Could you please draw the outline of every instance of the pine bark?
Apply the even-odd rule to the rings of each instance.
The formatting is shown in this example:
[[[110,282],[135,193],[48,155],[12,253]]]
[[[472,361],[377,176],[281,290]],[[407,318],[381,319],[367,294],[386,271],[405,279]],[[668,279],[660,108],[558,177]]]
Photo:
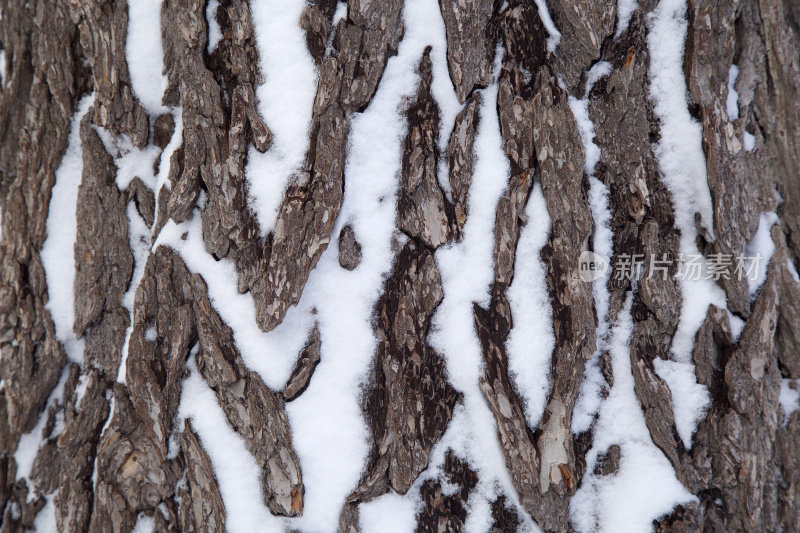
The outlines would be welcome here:
[[[284,192],[274,228],[264,240],[250,203],[245,172],[250,147],[265,153],[273,143],[268,118],[260,115],[255,89],[263,82],[249,0],[221,0],[217,15],[223,38],[209,54],[205,0],[162,0],[161,29],[167,87],[162,102],[182,112],[182,144],[170,157],[169,186],[153,191],[138,177],[120,191],[113,156],[100,133],[163,152],[176,129],[172,114],[149,115],[133,93],[125,49],[129,7],[124,0],[1,0],[0,43],[6,63],[0,95],[0,199],[2,210],[0,308],[0,531],[27,531],[51,497],[59,531],[132,531],[141,514],[154,518],[156,531],[225,531],[226,510],[212,462],[191,422],[175,418],[191,359],[259,468],[263,502],[275,516],[303,515],[305,484],[285,405],[305,393],[326,350],[315,325],[284,388],[272,391],[258,373],[248,368],[201,275],[192,273],[179,253],[165,244],[151,249],[136,289],[132,314],[122,301],[135,279],[128,214],[131,205],[147,224],[153,244],[169,219],[177,223],[199,216],[206,253],[235,267],[239,292],[250,294],[259,328],[273,331],[298,302],[323,253],[335,253],[342,268],[356,271],[363,260],[359,236],[349,224],[334,230],[343,203],[351,121],[369,107],[404,37],[402,0],[349,0],[347,16],[334,22],[335,0],[308,2],[299,23],[319,72],[305,161]],[[343,503],[337,528],[344,533],[359,532],[359,505],[389,492],[420,492],[417,531],[462,531],[479,473],[450,449],[438,476],[415,485],[463,398],[448,379],[447,363],[429,340],[432,317],[445,296],[435,251],[463,240],[469,204],[485,88],[496,82],[499,128],[511,175],[496,207],[490,302],[474,304],[472,324],[483,354],[480,388],[491,411],[514,495],[498,493],[492,505],[492,531],[516,531],[527,514],[546,532],[571,532],[570,501],[583,482],[594,429],[574,435],[572,417],[588,364],[597,351],[606,393],[614,383],[613,369],[598,337],[599,318],[591,285],[578,280],[579,257],[590,248],[594,231],[584,144],[568,98],[586,98],[600,158],[592,174],[609,189],[613,255],[679,256],[674,199],[663,179],[655,146],[663,134],[651,95],[649,21],[658,1],[641,0],[625,29],[618,28],[617,2],[549,0],[546,5],[562,37],[555,51],[548,48],[548,32],[535,3],[512,0],[438,0],[446,31],[448,72],[461,109],[450,132],[442,129],[429,48],[418,59],[418,82],[404,109],[393,265],[373,306],[376,351],[366,381],[362,408],[371,449],[361,479]],[[653,522],[655,531],[792,531],[800,521],[800,410],[785,419],[779,398],[782,381],[800,377],[800,288],[791,271],[800,261],[800,4],[778,0],[687,1],[688,30],[683,63],[689,110],[700,126],[714,220],[696,219],[703,254],[741,254],[757,231],[761,212],[778,213],[770,234],[775,248],[760,292],[751,300],[746,280],[720,279],[730,313],[712,304],[694,339],[692,358],[698,383],[708,388],[712,402],[687,448],[678,434],[670,388],[656,370],[659,360],[668,360],[683,305],[680,284],[671,276],[609,281],[608,324],[623,314],[629,296],[633,323],[629,352],[636,392],[652,441],[670,462],[677,478],[698,499]],[[540,185],[552,226],[542,253],[555,337],[544,415],[531,427],[509,363],[507,340],[515,324],[507,293],[517,266],[517,247],[533,187]],[[76,210],[74,335],[84,341],[83,363],[70,362],[53,325],[42,258],[51,193],[79,100],[94,92],[94,103],[80,124],[83,169]],[[18,477],[15,456],[19,441],[46,419],[30,477]],[[613,476],[620,466],[620,447],[611,445],[594,467],[594,475]],[[737,64],[738,119],[727,115],[729,67]],[[589,80],[588,71],[603,60],[611,66],[598,80]],[[745,132],[756,140],[752,151],[741,144]],[[745,322],[734,336],[731,315]],[[438,181],[444,164],[450,192]]]

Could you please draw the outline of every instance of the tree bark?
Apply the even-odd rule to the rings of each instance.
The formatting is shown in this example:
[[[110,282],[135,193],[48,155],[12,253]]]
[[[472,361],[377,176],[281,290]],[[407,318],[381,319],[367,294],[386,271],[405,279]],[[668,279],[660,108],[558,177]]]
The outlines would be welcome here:
[[[485,499],[486,531],[523,531],[532,521],[545,532],[611,530],[601,508],[582,515],[581,502],[623,472],[632,452],[608,430],[601,407],[587,410],[581,402],[593,389],[601,406],[630,381],[650,445],[691,498],[650,520],[654,531],[792,531],[800,522],[800,410],[788,407],[800,388],[800,53],[800,4],[778,0],[643,0],[631,8],[627,2],[438,0],[446,46],[439,60],[434,38],[414,59],[414,78],[390,119],[401,126],[394,192],[379,201],[395,222],[381,245],[393,255],[368,306],[372,361],[360,369],[360,390],[347,391],[362,410],[366,456],[327,530],[362,532],[362,507],[391,492],[415,503],[416,531],[461,531]],[[135,92],[128,62],[129,7],[125,0],[0,0],[0,47],[4,66],[0,91],[2,246],[0,292],[0,523],[2,531],[45,530],[50,516],[58,531],[127,532],[150,522],[155,531],[226,531],[231,517],[219,464],[198,421],[180,414],[188,378],[205,385],[258,472],[261,504],[289,530],[304,530],[312,481],[303,476],[309,442],[296,443],[297,412],[287,407],[335,376],[322,371],[334,336],[323,312],[302,306],[334,267],[368,283],[377,245],[346,209],[360,200],[347,176],[354,164],[353,131],[382,94],[401,85],[391,68],[411,39],[409,2],[348,0],[345,16],[335,0],[308,1],[297,21],[318,74],[305,155],[283,190],[272,227],[261,217],[250,190],[248,161],[277,147],[257,91],[271,73],[262,71],[255,18],[249,0],[221,0],[211,21],[222,33],[211,49],[207,0],[163,0],[160,11],[165,87],[162,112],[146,109]],[[479,229],[468,223],[485,201],[492,201],[490,277],[459,327],[476,346],[475,397],[456,378],[469,363],[438,337],[454,288],[443,255],[467,243]],[[218,280],[200,273],[174,230],[188,243],[196,220],[204,258],[224,266],[255,312],[246,319],[277,338],[304,337],[285,385],[279,388],[249,359],[213,288]],[[528,262],[542,264],[543,324],[553,341],[529,348],[547,355],[541,410],[535,414],[511,336],[532,326],[516,316],[514,285]],[[74,210],[74,267],[71,309],[58,308],[52,285],[64,272],[43,256],[57,183],[71,150],[81,169]],[[719,297],[706,302],[680,280],[679,258],[694,250],[706,266],[718,258],[752,254],[758,238],[773,252],[757,289],[728,265],[704,286]],[[476,184],[480,164],[492,160],[478,136],[496,128],[505,167],[493,169],[504,190],[495,200]],[[668,375],[671,368],[689,368],[691,385],[707,397],[686,435],[683,389]],[[689,140],[702,156],[700,182],[669,166],[671,143]],[[491,442],[505,470],[491,473],[447,432]],[[534,256],[518,251],[538,201],[548,214],[546,241]],[[585,281],[580,267],[587,252],[602,254],[602,235],[608,235],[608,277]],[[453,421],[477,408],[491,414],[494,435],[475,435]],[[669,47],[682,48],[679,80],[666,81],[663,58]],[[151,169],[137,168],[127,180],[121,158],[132,152],[152,154]],[[617,276],[616,267],[633,256],[645,259],[639,276]],[[673,129],[667,101],[676,101],[690,129]],[[444,72],[457,112],[443,100],[436,78]],[[607,199],[607,221],[596,210],[600,196]],[[652,259],[667,259],[666,275],[659,274]],[[694,329],[684,324],[688,313],[701,316]],[[22,472],[18,463],[26,452],[34,459]],[[678,32],[665,40],[661,20]],[[696,192],[708,190],[709,210]]]

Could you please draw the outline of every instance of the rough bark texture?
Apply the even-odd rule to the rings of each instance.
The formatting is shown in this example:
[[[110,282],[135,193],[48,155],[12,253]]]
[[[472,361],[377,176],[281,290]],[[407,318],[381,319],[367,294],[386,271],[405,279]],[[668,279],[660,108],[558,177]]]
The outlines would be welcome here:
[[[682,244],[675,199],[662,174],[657,147],[663,132],[655,108],[648,36],[657,0],[640,1],[623,29],[615,1],[432,0],[441,13],[446,50],[415,48],[416,80],[396,111],[398,134],[396,193],[384,202],[394,218],[393,257],[370,303],[374,353],[359,396],[369,450],[359,479],[339,503],[338,531],[360,532],[359,506],[392,491],[416,501],[417,532],[461,532],[482,497],[494,532],[516,531],[531,519],[545,532],[569,532],[577,527],[570,504],[587,479],[615,477],[627,460],[622,443],[610,443],[589,463],[595,428],[575,435],[572,421],[587,366],[595,355],[604,396],[615,383],[608,346],[597,325],[616,323],[631,301],[630,360],[634,393],[650,437],[694,499],[653,520],[654,531],[794,531],[800,521],[800,412],[785,413],[780,394],[800,390],[800,57],[800,3],[780,0],[687,0],[684,67],[687,107],[699,131],[714,219],[697,218],[697,247],[705,256],[746,254],[766,211],[777,215],[769,233],[774,249],[762,285],[755,291],[729,267],[717,282],[728,308],[710,305],[694,338],[690,363],[710,399],[688,446],[677,433],[676,398],[658,367],[671,360],[686,297],[675,275]],[[196,220],[208,256],[230,267],[238,289],[254,306],[255,325],[266,333],[277,329],[302,296],[318,263],[356,277],[375,262],[373,240],[343,215],[351,125],[370,106],[404,37],[404,1],[349,0],[340,20],[336,0],[306,2],[298,23],[318,75],[305,156],[282,193],[273,229],[264,236],[248,192],[247,156],[274,149],[269,117],[261,114],[256,90],[270,73],[261,72],[256,25],[249,0],[220,0],[215,16],[222,38],[210,52],[206,0],[163,0],[159,15],[168,112],[150,115],[134,93],[127,60],[128,2],[116,0],[0,0],[0,210],[0,532],[28,532],[49,512],[60,532],[131,532],[144,516],[160,531],[225,531],[229,514],[213,456],[197,424],[179,414],[184,380],[191,374],[205,383],[258,469],[262,504],[294,531],[313,475],[304,480],[302,445],[295,450],[290,417],[327,363],[325,330],[314,308],[307,338],[281,391],[248,365],[210,287],[181,251],[158,241],[165,228]],[[491,479],[458,447],[441,445],[467,395],[450,380],[454,362],[431,341],[437,311],[447,296],[439,254],[465,242],[471,215],[484,191],[473,187],[479,133],[494,128],[509,170],[494,169],[506,185],[494,209],[489,296],[472,304],[472,321],[462,324],[465,336],[475,336],[482,357],[476,385],[494,424],[492,435],[507,472]],[[541,253],[554,337],[540,422],[532,427],[512,364],[511,331],[527,326],[513,317],[510,290],[523,257],[517,250],[533,188],[540,187],[552,227]],[[79,125],[81,172],[76,204],[72,332],[82,348],[81,362],[67,361],[68,346],[58,336],[42,257],[52,192],[80,98],[92,92],[95,100]],[[579,259],[599,230],[590,205],[590,176],[607,188],[613,251],[610,264],[634,255],[670,261],[664,276],[646,261],[641,278],[610,277],[608,314],[599,317],[592,285],[579,277]],[[154,191],[152,181],[138,176],[120,189],[115,145],[154,151],[169,183]],[[596,166],[588,169],[582,118],[573,112],[576,97],[584,100],[599,154]],[[22,472],[18,453],[22,437],[38,442],[33,462]],[[437,77],[444,71],[458,114],[438,101]],[[545,10],[562,36],[549,48]],[[131,213],[138,213],[148,233],[137,242]],[[482,114],[496,106],[496,124]],[[731,88],[739,95],[731,114]],[[739,74],[730,86],[731,64]]]

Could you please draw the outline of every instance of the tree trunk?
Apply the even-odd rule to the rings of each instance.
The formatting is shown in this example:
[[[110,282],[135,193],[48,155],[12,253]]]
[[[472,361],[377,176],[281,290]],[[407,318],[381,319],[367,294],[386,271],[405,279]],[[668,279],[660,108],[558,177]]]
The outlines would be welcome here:
[[[793,531],[800,519],[800,191],[800,4],[775,0],[516,1],[482,0],[289,1],[253,0],[0,0],[2,275],[0,282],[0,495],[2,531],[508,531]]]

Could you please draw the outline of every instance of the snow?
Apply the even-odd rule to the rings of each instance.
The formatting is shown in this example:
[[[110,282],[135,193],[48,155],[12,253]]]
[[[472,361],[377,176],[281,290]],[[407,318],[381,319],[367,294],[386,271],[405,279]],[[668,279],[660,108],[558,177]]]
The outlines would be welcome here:
[[[307,49],[304,33],[298,23],[305,4],[305,0],[263,0],[250,5],[259,55],[260,70],[266,81],[256,89],[260,112],[273,134],[273,146],[264,154],[250,147],[246,175],[252,199],[251,204],[258,218],[262,235],[266,235],[273,229],[283,192],[293,173],[299,170],[303,163],[307,149],[313,102],[316,90],[317,69]]]
[[[615,384],[601,405],[595,428],[593,444],[586,457],[587,463],[586,473],[580,487],[570,503],[570,518],[576,530],[583,532],[592,531],[622,533],[651,532],[653,519],[669,512],[674,506],[691,501],[695,498],[678,482],[668,460],[652,441],[634,387],[630,358],[630,339],[633,329],[631,310],[633,296],[630,292],[618,320],[611,330],[609,345]],[[596,476],[593,472],[599,454],[604,453],[614,444],[619,445],[621,452],[619,471],[613,476]]]
[[[343,203],[333,231],[333,241],[310,276],[298,306],[287,314],[317,312],[322,345],[321,361],[306,392],[287,406],[295,447],[301,462],[306,489],[304,515],[296,521],[296,528],[314,531],[333,531],[345,497],[357,486],[369,452],[368,436],[360,407],[359,392],[375,353],[376,341],[372,323],[374,306],[383,289],[383,281],[391,269],[394,257],[390,243],[395,235],[396,198],[402,153],[402,141],[406,133],[404,102],[415,94],[418,83],[417,67],[426,46],[431,45],[434,78],[432,90],[442,109],[443,122],[458,112],[446,69],[444,27],[437,2],[433,0],[412,0],[405,3],[403,15],[405,31],[396,56],[390,58],[376,93],[365,112],[353,114],[345,172],[346,176]],[[339,266],[337,237],[344,224],[351,224],[362,249],[362,261],[355,271],[346,271]],[[382,502],[402,516],[408,513],[408,503],[389,497]],[[320,420],[318,412],[327,412],[326,419]]]
[[[752,239],[745,247],[744,256],[748,259],[747,263],[747,267],[748,272],[752,271],[752,275],[748,275],[747,279],[749,288],[749,294],[751,299],[755,298],[759,289],[766,280],[769,263],[775,250],[775,246],[771,236],[771,228],[778,220],[777,214],[773,212],[763,212],[760,216],[758,229]]]
[[[613,67],[608,61],[598,61],[587,71],[586,86],[584,92],[584,97],[588,96],[588,95],[595,83],[602,78],[611,74]]]
[[[158,173],[153,175],[153,164],[158,154],[151,145],[141,151],[129,145],[125,147],[128,152],[114,160],[118,168],[116,179],[117,187],[127,187],[134,176],[138,176],[147,187],[155,192],[155,213],[158,214],[158,193],[161,187],[170,185],[168,178],[172,155],[182,142],[182,116],[180,107],[170,109],[175,123],[175,130],[171,139],[160,155]],[[129,242],[134,258],[134,269],[128,289],[123,297],[123,304],[129,312],[130,324],[126,331],[117,379],[121,383],[126,383],[127,359],[129,342],[133,324],[133,311],[135,294],[143,277],[144,269],[151,249],[150,245],[152,238],[151,230],[139,214],[133,201],[126,206],[129,226]]]
[[[361,504],[359,510],[359,524],[361,533],[415,533],[417,522],[416,518],[417,510],[412,499],[390,492],[371,501]]]
[[[638,4],[637,0],[617,0],[617,28],[615,34],[615,39],[619,37],[627,28],[633,14],[638,8]]]
[[[116,169],[115,183],[120,191],[124,191],[135,177],[139,177],[149,187],[154,187],[153,165],[160,152],[159,148],[152,144],[140,149],[134,146],[127,135],[115,136],[103,128],[95,127],[95,130],[102,141],[107,152],[113,156]]]
[[[588,101],[586,98],[579,100],[570,95],[568,98],[569,105],[576,120],[576,122],[584,147],[586,156],[584,169],[589,176],[593,175],[595,166],[600,159],[600,148],[593,142],[594,134],[594,126],[588,115]]]
[[[601,157],[600,149],[594,142],[594,125],[589,116],[588,107],[588,95],[596,81],[612,73],[612,65],[605,61],[599,61],[587,73],[584,97],[579,100],[570,95],[568,102],[574,117],[584,146],[585,158],[584,170],[589,176],[590,187],[589,194],[589,201],[593,219],[592,251],[609,263],[613,254],[612,231],[610,226],[611,214],[609,207],[609,190],[601,181],[594,177],[594,170]],[[600,406],[600,395],[604,380],[597,363],[602,350],[607,347],[606,338],[608,331],[607,316],[610,298],[607,285],[611,272],[608,268],[603,274],[593,281],[593,294],[598,321],[596,333],[599,345],[586,367],[580,393],[573,412],[572,429],[573,433],[578,434],[588,430]]]
[[[152,188],[155,194],[155,208],[156,220],[153,227],[158,226],[159,198],[159,193],[162,187],[171,188],[171,183],[169,179],[169,172],[172,156],[175,151],[181,147],[183,142],[182,133],[183,124],[182,119],[182,110],[180,106],[171,109],[175,126],[175,130],[171,139],[163,151],[160,160],[158,173],[155,177],[155,180]]]
[[[687,90],[683,68],[684,43],[687,31],[686,8],[685,0],[663,0],[658,4],[649,20],[648,47],[650,54],[650,96],[661,125],[661,140],[655,147],[663,179],[672,195],[676,218],[676,224],[682,231],[682,243],[692,243],[696,231],[688,232],[684,229],[694,228],[695,211],[700,213],[703,225],[710,233],[713,218],[711,197],[707,182],[705,159],[702,147],[702,126],[688,113]]]
[[[781,382],[781,387],[779,399],[783,409],[784,415],[783,423],[786,424],[792,414],[800,408],[800,380],[786,379],[785,377]]]
[[[219,0],[209,0],[206,9],[206,17],[208,25],[208,36],[207,53],[212,54],[216,49],[219,42],[223,37],[221,28],[216,17],[220,4]]]
[[[123,304],[129,313],[130,321],[123,345],[117,379],[121,383],[126,383],[127,358],[131,331],[133,327],[134,309],[134,302],[135,294],[143,277],[146,262],[150,252],[150,246],[151,234],[150,229],[139,214],[134,202],[130,202],[127,206],[127,212],[129,227],[129,243],[134,259],[134,269],[129,287],[123,298]]]
[[[752,151],[755,147],[756,140],[754,135],[746,131],[745,130],[743,134],[744,146],[746,151]]]
[[[38,533],[57,533],[58,529],[56,520],[54,499],[58,493],[58,488],[52,493],[45,496],[46,502],[44,506],[36,515],[34,519],[34,530]]]
[[[735,83],[739,73],[738,65],[732,64],[729,70],[728,91],[726,103],[727,114],[731,122],[739,118],[738,99],[738,94],[735,89]]]
[[[462,242],[440,247],[435,255],[442,279],[444,298],[434,316],[428,341],[446,360],[449,380],[455,388],[463,393],[464,414],[452,418],[446,435],[458,432],[464,451],[463,456],[469,457],[485,491],[495,483],[517,504],[516,494],[512,486],[498,442],[494,419],[478,384],[483,363],[480,346],[473,325],[472,302],[487,306],[490,300],[489,289],[493,279],[493,233],[496,205],[506,187],[510,172],[509,163],[502,150],[497,111],[497,84],[493,83],[483,91],[480,112],[481,118],[475,142],[476,162],[468,198],[469,215],[465,223]],[[497,72],[501,55],[498,50],[495,67]]]
[[[707,181],[705,159],[702,144],[702,130],[700,124],[688,112],[687,90],[683,69],[684,44],[687,31],[686,8],[685,0],[662,0],[648,19],[648,49],[650,53],[650,96],[661,125],[661,140],[654,148],[663,181],[671,193],[675,214],[675,225],[681,231],[680,250],[686,258],[699,253],[696,244],[697,230],[695,224],[695,213],[701,214],[701,223],[712,238],[712,203]],[[712,279],[704,279],[707,265],[703,264],[703,274],[700,279],[687,279],[687,275],[679,277],[683,301],[680,321],[673,339],[671,350],[673,360],[679,363],[690,364],[695,335],[705,318],[708,307],[712,303],[723,309],[728,308],[724,291]],[[685,437],[691,435],[698,421],[697,416],[706,407],[678,401],[674,402],[676,424],[684,429],[683,442],[688,448],[691,443]],[[686,384],[665,379],[672,392],[683,390]],[[678,373],[666,373],[667,378],[677,377]]]
[[[50,394],[44,409],[40,413],[36,426],[27,433],[21,436],[14,456],[17,467],[16,475],[18,479],[27,479],[30,488],[33,484],[30,477],[35,459],[39,449],[43,441],[43,432],[47,422],[48,417],[47,413],[48,409],[60,403],[68,375],[68,367],[65,367],[56,386]],[[33,489],[29,494],[29,499],[34,496]],[[56,428],[52,433],[57,434]]]
[[[143,514],[145,513],[140,513],[137,518],[137,521],[131,533],[151,533],[155,531],[155,522],[154,517]]]
[[[599,355],[608,347],[607,338],[609,330],[608,319],[608,312],[610,304],[610,297],[607,285],[612,270],[608,269],[604,274],[593,281],[593,294],[598,323],[596,332],[597,340],[597,348],[586,368],[579,396],[573,411],[572,431],[576,434],[588,431],[600,406],[602,388],[605,381],[598,365]],[[602,182],[592,176],[590,179],[589,201],[594,224],[594,230],[592,238],[592,250],[603,258],[611,258],[613,254],[612,231],[610,226],[611,216],[609,205],[609,190]]]
[[[547,43],[547,48],[550,53],[555,52],[556,49],[560,42],[561,36],[552,19],[545,0],[534,0],[541,20],[544,27],[548,34]]]
[[[787,257],[787,268],[792,276],[795,282],[796,282],[800,283],[800,276],[797,271],[791,259]]]
[[[77,233],[76,216],[78,189],[82,179],[82,155],[80,135],[80,122],[93,104],[94,94],[81,98],[72,120],[67,148],[55,173],[55,183],[52,189],[47,220],[47,237],[42,247],[40,255],[45,271],[48,294],[48,302],[46,306],[54,323],[57,337],[64,347],[68,360],[79,364],[83,359],[83,339],[77,339],[72,329],[74,321],[74,279],[75,275],[74,248]]]
[[[735,84],[739,74],[739,69],[737,65],[732,64],[729,70],[728,93],[726,103],[726,108],[728,117],[731,122],[739,118],[738,99],[738,94],[735,88]],[[743,143],[746,151],[752,151],[755,146],[755,137],[750,133],[745,130],[743,133]]]
[[[112,155],[116,169],[115,183],[120,191],[125,191],[130,185],[134,178],[138,177],[147,188],[154,192],[156,200],[156,213],[158,213],[158,192],[161,186],[169,185],[168,177],[172,154],[182,143],[182,124],[180,107],[168,109],[173,115],[175,130],[172,137],[163,152],[156,146],[152,144],[140,149],[134,146],[127,135],[115,136],[103,128],[94,127],[108,153]],[[126,208],[129,227],[129,244],[134,257],[134,269],[131,280],[122,302],[130,317],[130,322],[123,345],[117,381],[124,384],[126,379],[126,363],[128,352],[128,345],[132,329],[134,300],[136,291],[142,279],[146,262],[151,250],[150,243],[152,238],[151,231],[139,213],[134,202],[129,202]],[[153,169],[158,158],[159,164],[157,174]]]
[[[226,418],[213,392],[199,373],[193,355],[187,362],[189,374],[182,384],[182,392],[178,413],[179,419],[189,419],[211,461],[219,486],[226,512],[226,530],[232,533],[250,533],[254,531],[284,531],[285,521],[271,514],[264,504],[261,493],[260,475],[261,471],[242,438],[229,426]]]
[[[335,27],[339,22],[347,17],[348,11],[347,2],[340,0],[337,4],[332,20],[331,27]]]
[[[536,183],[526,206],[525,214],[528,218],[528,223],[522,227],[517,247],[514,278],[508,290],[508,297],[514,322],[507,344],[510,374],[524,402],[526,418],[530,427],[537,428],[545,407],[549,386],[548,379],[555,342],[552,324],[552,311],[546,277],[546,268],[540,256],[541,249],[546,244],[550,231],[550,218],[540,184]]]
[[[0,87],[5,85],[6,74],[6,70],[5,51],[4,49],[0,49]]]
[[[693,363],[680,362],[655,358],[654,365],[656,372],[669,386],[675,413],[682,416],[676,416],[675,422],[677,431],[687,449],[691,447],[692,438],[697,422],[704,417],[710,404],[710,395],[706,387],[697,383]]]
[[[606,61],[598,61],[587,73],[586,84],[583,98],[579,100],[572,96],[568,96],[568,102],[576,122],[581,137],[585,152],[585,164],[584,169],[589,176],[594,176],[594,169],[600,158],[600,148],[593,142],[594,136],[594,125],[589,117],[588,106],[588,95],[595,83],[602,78],[609,75],[612,70],[612,65]]]
[[[458,114],[463,108],[459,101],[449,74],[446,52],[447,52],[446,32],[440,9],[435,2],[422,3],[416,24],[425,27],[421,31],[425,38],[432,47],[430,54],[432,66],[432,77],[431,93],[439,108],[440,113],[438,146],[440,154],[438,169],[438,183],[448,198],[452,200],[452,192],[450,183],[446,153],[448,143]],[[412,12],[409,16],[416,16]]]
[[[128,24],[126,46],[126,56],[133,92],[147,111],[151,114],[158,114],[166,112],[167,108],[162,105],[161,100],[167,85],[167,79],[163,72],[163,54],[160,17],[161,5],[161,0],[135,0],[128,3]]]
[[[609,189],[599,180],[590,176],[589,202],[594,224],[592,241],[592,247],[595,253],[610,261],[613,254],[613,235],[611,227],[611,214],[609,206]],[[604,338],[608,330],[607,317],[610,296],[606,285],[611,275],[610,268],[604,275],[594,281],[593,290],[595,305],[599,321],[597,334],[599,338]]]
[[[207,283],[209,299],[225,323],[232,329],[235,342],[247,366],[261,375],[267,385],[274,390],[281,389],[291,373],[295,360],[307,337],[306,333],[310,328],[310,318],[307,313],[299,313],[296,308],[291,310],[281,325],[272,332],[266,333],[259,329],[255,320],[255,308],[251,294],[238,293],[237,276],[233,263],[227,260],[217,261],[206,251],[202,233],[202,221],[197,209],[191,219],[179,225],[170,219],[165,225],[154,245],[154,250],[161,245],[168,245],[179,253],[191,272],[200,274]]]

